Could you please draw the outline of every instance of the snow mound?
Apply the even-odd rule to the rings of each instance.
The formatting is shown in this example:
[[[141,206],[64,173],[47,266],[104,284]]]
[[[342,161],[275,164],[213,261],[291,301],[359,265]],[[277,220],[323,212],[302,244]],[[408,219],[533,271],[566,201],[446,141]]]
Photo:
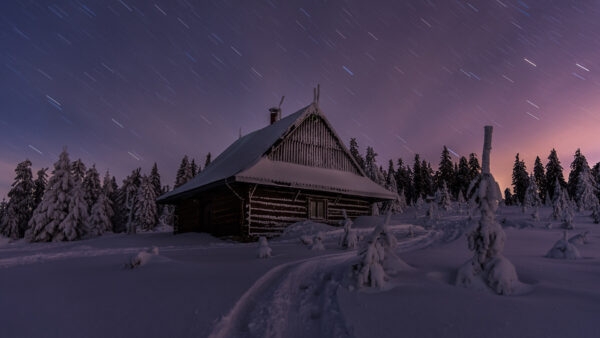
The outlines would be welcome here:
[[[556,259],[577,259],[581,258],[581,257],[576,247],[572,244],[566,239],[567,235],[566,230],[563,236],[563,238],[556,242],[552,249],[547,253],[546,257]]]
[[[142,251],[132,258],[131,260],[126,266],[132,269],[148,264],[153,258],[153,257],[158,256],[159,252],[158,248],[156,247],[151,247],[153,248],[147,251]]]
[[[515,267],[510,261],[501,255],[498,255],[486,265],[485,272],[488,285],[491,288],[498,294],[503,295],[509,295],[513,294],[519,284],[519,283]]]
[[[509,227],[517,229],[534,228],[534,224],[530,221],[524,220],[510,220],[506,218],[505,218],[501,220],[502,227],[509,228]]]
[[[581,233],[574,236],[569,239],[569,243],[576,245],[581,245],[588,244],[589,242],[587,238],[588,231]]]
[[[271,257],[271,254],[272,250],[268,245],[268,243],[266,237],[261,236],[259,239],[258,256],[258,258],[267,258]]]
[[[0,247],[2,247],[6,246],[10,243],[10,239],[6,237],[0,235]]]
[[[314,237],[317,233],[322,232],[322,233],[337,230],[336,227],[321,223],[317,223],[312,221],[303,221],[292,224],[285,229],[280,237],[282,239],[297,239],[304,236]]]
[[[311,250],[318,251],[326,250],[322,242],[323,236],[324,235],[320,232],[318,232],[313,239],[313,244],[312,242]]]
[[[355,219],[354,218],[353,225],[352,223],[353,228],[373,228],[379,225],[383,225],[384,220],[385,219],[380,216],[360,216]]]

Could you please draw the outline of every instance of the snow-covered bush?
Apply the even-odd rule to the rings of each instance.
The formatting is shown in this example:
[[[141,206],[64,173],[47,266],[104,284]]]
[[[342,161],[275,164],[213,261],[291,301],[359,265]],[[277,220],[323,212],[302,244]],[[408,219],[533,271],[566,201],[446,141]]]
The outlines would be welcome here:
[[[478,209],[481,213],[481,218],[478,224],[467,236],[469,249],[474,253],[473,258],[466,262],[459,270],[457,275],[456,284],[464,287],[481,288],[486,285],[498,294],[505,295],[513,294],[517,289],[518,279],[514,266],[502,255],[505,239],[505,234],[501,227],[494,219],[494,215],[502,198],[499,187],[489,170],[490,166],[489,161],[491,146],[491,135],[492,127],[486,126],[485,133],[482,173],[473,196],[478,205]]]
[[[271,255],[272,249],[269,247],[268,242],[266,237],[262,236],[259,239],[258,254],[258,258],[267,258],[271,257]]]
[[[313,241],[311,248],[311,250],[317,250],[315,251],[325,250],[325,248],[322,242],[323,236],[324,235],[320,232],[319,232],[314,236]]]
[[[147,251],[143,251],[139,252],[136,256],[132,257],[129,263],[126,264],[126,267],[133,269],[144,265],[148,263],[153,257],[158,255],[160,250],[156,247],[151,247],[153,248]]]
[[[580,233],[572,237],[568,240],[569,242],[570,243],[576,245],[583,245],[589,243],[588,239],[587,238],[588,231],[582,233]]]
[[[356,233],[351,227],[353,223],[347,216],[346,210],[342,211],[344,218],[341,222],[344,228],[344,232],[340,240],[340,247],[345,248],[352,249],[356,247],[358,241]]]
[[[572,244],[567,241],[567,233],[568,232],[564,231],[563,238],[556,242],[554,246],[550,250],[545,257],[551,258],[558,259],[577,259],[581,257],[576,247]]]

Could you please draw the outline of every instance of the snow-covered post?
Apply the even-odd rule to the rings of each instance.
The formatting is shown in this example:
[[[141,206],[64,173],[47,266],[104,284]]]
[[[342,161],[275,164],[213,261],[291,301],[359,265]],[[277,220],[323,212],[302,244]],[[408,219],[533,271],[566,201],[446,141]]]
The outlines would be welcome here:
[[[483,163],[481,179],[475,192],[478,199],[478,210],[482,213],[479,223],[467,236],[469,249],[474,252],[474,256],[459,269],[456,282],[458,286],[480,288],[485,285],[491,288],[498,294],[508,295],[514,293],[518,279],[515,269],[511,262],[504,258],[501,253],[504,246],[505,234],[499,224],[495,222],[494,217],[502,196],[498,185],[490,171],[490,158],[492,134],[492,126],[486,126],[482,159]]]

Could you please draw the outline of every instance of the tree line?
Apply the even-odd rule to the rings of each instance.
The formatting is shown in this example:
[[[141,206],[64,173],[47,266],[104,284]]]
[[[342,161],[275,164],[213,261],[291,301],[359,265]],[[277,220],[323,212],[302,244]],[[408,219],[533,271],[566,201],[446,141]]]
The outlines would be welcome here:
[[[173,206],[156,204],[156,198],[170,190],[169,185],[163,186],[156,162],[148,174],[142,174],[141,168],[136,168],[118,185],[115,177],[107,170],[102,180],[94,164],[88,169],[81,159],[71,161],[66,148],[61,152],[49,178],[48,172],[49,168],[40,168],[34,180],[31,161],[26,160],[18,164],[15,170],[15,178],[8,193],[8,200],[4,199],[0,203],[0,234],[11,239],[26,238],[32,242],[68,241],[101,235],[106,232],[122,232],[135,233],[139,230],[146,231],[154,230],[158,225],[173,226]],[[181,186],[201,171],[201,167],[184,155],[176,179],[174,187]],[[211,158],[210,152],[206,158],[205,167],[210,164]]]

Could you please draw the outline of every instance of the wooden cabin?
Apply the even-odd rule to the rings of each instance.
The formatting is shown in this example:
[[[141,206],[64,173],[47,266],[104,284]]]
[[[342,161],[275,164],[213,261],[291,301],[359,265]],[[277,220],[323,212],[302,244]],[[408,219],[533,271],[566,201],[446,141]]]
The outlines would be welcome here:
[[[350,218],[372,214],[372,203],[398,198],[396,194],[387,190],[370,180],[359,166],[324,115],[316,99],[313,103],[293,114],[280,119],[281,110],[271,108],[271,125],[239,138],[214,160],[207,168],[185,184],[159,197],[157,202],[175,205],[175,233],[194,231],[211,233],[218,236],[227,235],[249,237],[264,235],[270,236],[280,233],[289,225],[296,222],[307,220],[336,225],[343,219],[342,210],[346,210]]]

